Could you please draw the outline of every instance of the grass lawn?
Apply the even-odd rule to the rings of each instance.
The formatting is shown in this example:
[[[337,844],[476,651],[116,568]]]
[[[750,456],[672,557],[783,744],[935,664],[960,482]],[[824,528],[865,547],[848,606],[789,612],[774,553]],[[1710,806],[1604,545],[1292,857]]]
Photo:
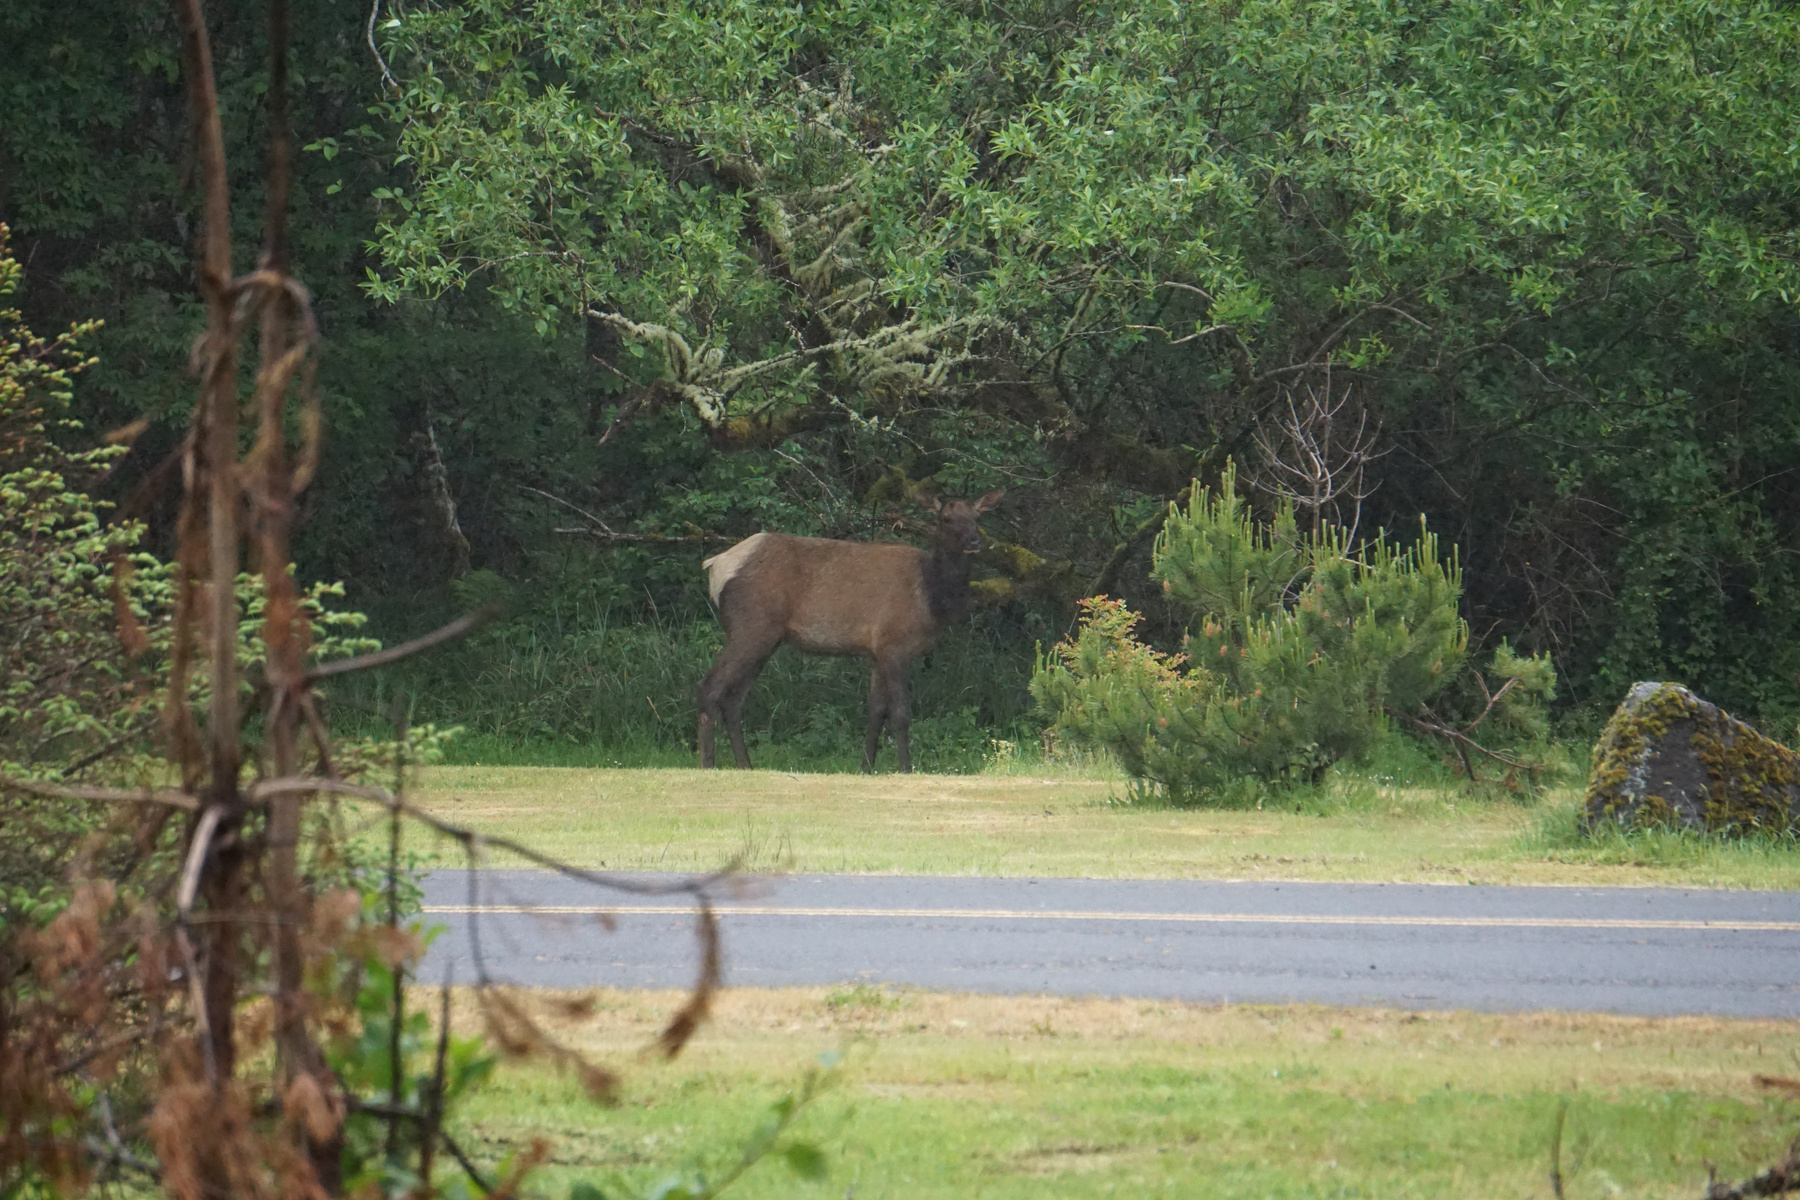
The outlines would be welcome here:
[[[973,775],[862,775],[650,769],[445,766],[428,771],[415,798],[447,819],[516,839],[579,864],[619,869],[704,870],[739,856],[747,869],[762,871],[1026,876],[1286,879],[1543,884],[1638,884],[1786,889],[1800,887],[1800,845],[1793,840],[1737,843],[1671,833],[1589,840],[1575,828],[1576,787],[1555,788],[1533,802],[1494,793],[1397,785],[1377,776],[1344,776],[1279,808],[1184,810],[1124,802],[1125,782],[1102,772],[1033,768]],[[494,866],[516,862],[496,851]]]
[[[1561,1162],[1569,1197],[1698,1197],[1711,1164],[1723,1179],[1747,1176],[1779,1159],[1800,1123],[1800,1103],[1757,1088],[1755,1073],[1800,1073],[1792,1023],[1686,1019],[1657,1020],[1589,1015],[1493,1015],[954,995],[857,989],[729,990],[684,1056],[667,1066],[636,1054],[680,999],[675,993],[598,992],[595,1015],[562,1029],[566,1042],[625,1070],[623,1105],[607,1110],[587,1100],[573,1080],[541,1065],[508,1065],[460,1110],[453,1127],[470,1153],[489,1164],[548,1135],[553,1196],[575,1180],[644,1188],[672,1170],[699,1168],[716,1179],[777,1099],[823,1051],[844,1051],[832,1082],[790,1132],[827,1152],[828,1178],[804,1182],[774,1159],[758,1164],[733,1191],[744,1197],[894,1198],[1161,1197],[1549,1197],[1550,1142],[1559,1106],[1567,1105]],[[457,1023],[475,1022],[468,996],[459,999]]]

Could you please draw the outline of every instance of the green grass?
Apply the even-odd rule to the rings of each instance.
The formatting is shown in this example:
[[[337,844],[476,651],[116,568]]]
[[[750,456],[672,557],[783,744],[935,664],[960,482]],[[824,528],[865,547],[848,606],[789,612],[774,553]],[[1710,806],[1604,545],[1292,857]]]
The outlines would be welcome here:
[[[551,1195],[577,1180],[642,1189],[671,1169],[697,1167],[716,1177],[767,1112],[823,1050],[846,1049],[834,1081],[791,1131],[827,1151],[829,1177],[806,1183],[772,1160],[749,1172],[734,1194],[752,1197],[967,1198],[1147,1196],[1268,1197],[1548,1197],[1549,1142],[1559,1106],[1567,1105],[1562,1164],[1569,1197],[1694,1197],[1704,1190],[1709,1164],[1725,1179],[1748,1175],[1780,1158],[1796,1128],[1800,1105],[1758,1091],[1752,1073],[1796,1071],[1792,1023],[1565,1015],[1417,1014],[1315,1007],[1203,1006],[884,991],[878,989],[731,990],[684,1057],[665,1067],[632,1057],[679,1001],[674,993],[598,993],[599,1014],[563,1035],[577,1047],[626,1069],[625,1102],[609,1110],[587,1101],[573,1081],[537,1065],[508,1066],[458,1114],[459,1139],[489,1163],[545,1134],[552,1140]]]
[[[429,770],[416,797],[435,813],[485,832],[515,838],[573,862],[616,869],[704,870],[735,859],[755,871],[1027,876],[1359,880],[1455,883],[1632,884],[1790,889],[1800,887],[1800,848],[1793,839],[1736,841],[1670,833],[1589,840],[1574,826],[1578,791],[1566,784],[1536,798],[1448,786],[1405,786],[1383,775],[1339,773],[1326,788],[1286,796],[1262,795],[1260,808],[1185,810],[1128,801],[1128,782],[1100,764],[1069,768],[1011,759],[982,774],[910,776],[642,769],[446,766]],[[492,865],[514,865],[506,854],[495,852]]]

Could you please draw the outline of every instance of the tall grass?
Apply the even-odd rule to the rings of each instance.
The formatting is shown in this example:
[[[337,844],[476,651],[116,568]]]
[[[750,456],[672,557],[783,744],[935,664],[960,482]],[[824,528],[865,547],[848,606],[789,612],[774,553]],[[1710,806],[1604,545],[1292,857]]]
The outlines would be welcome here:
[[[446,762],[583,766],[692,765],[698,716],[692,692],[724,642],[714,620],[623,619],[605,610],[575,604],[489,627],[461,644],[340,689],[340,720],[355,726],[356,713],[385,712],[396,692],[406,695],[412,720],[464,726],[464,735],[450,745]],[[918,770],[955,773],[979,770],[995,755],[995,742],[1035,743],[1040,726],[1030,716],[1031,641],[980,617],[945,631],[935,649],[914,663],[911,673],[912,749]],[[851,770],[860,766],[870,669],[862,659],[819,659],[783,649],[763,668],[745,707],[745,730],[756,765],[782,769]]]
[[[1553,862],[1657,868],[1676,867],[1693,871],[1737,874],[1746,865],[1759,865],[1778,871],[1793,871],[1800,862],[1800,837],[1789,831],[1726,835],[1669,826],[1626,830],[1607,824],[1591,831],[1584,826],[1582,804],[1575,801],[1541,807],[1530,827],[1519,836],[1521,851]]]

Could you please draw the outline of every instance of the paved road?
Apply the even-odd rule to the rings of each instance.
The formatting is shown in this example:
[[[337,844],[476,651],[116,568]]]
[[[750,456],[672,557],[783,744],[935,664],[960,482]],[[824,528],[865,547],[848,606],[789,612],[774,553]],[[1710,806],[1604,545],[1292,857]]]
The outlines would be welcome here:
[[[1243,882],[790,876],[758,881],[751,894],[721,902],[727,983],[756,986],[816,985],[863,981],[980,992],[1123,996],[1201,1001],[1311,1002],[1504,1011],[1556,1009],[1658,1014],[1800,1017],[1800,893],[1618,888],[1548,888]],[[649,987],[686,986],[696,972],[692,909],[676,899],[619,896],[538,871],[479,872],[479,945],[490,976],[533,985]],[[426,912],[451,926],[423,966],[422,978],[472,980],[468,877],[441,871],[425,881]]]

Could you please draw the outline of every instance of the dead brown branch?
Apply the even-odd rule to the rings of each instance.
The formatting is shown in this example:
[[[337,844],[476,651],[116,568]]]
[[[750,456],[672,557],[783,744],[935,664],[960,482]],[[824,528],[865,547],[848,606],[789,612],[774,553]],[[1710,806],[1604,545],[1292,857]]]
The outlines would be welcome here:
[[[1469,735],[1484,722],[1503,698],[1511,692],[1520,682],[1518,678],[1510,678],[1497,692],[1489,693],[1484,676],[1479,672],[1475,672],[1475,679],[1483,694],[1485,705],[1481,713],[1472,721],[1463,727],[1462,732]]]
[[[709,902],[701,895],[697,931],[702,949],[702,963],[700,973],[687,1001],[659,1036],[657,1043],[665,1058],[673,1058],[678,1054],[708,1015],[712,999],[721,981],[720,939],[717,920]]]
[[[446,990],[433,1080],[418,1109],[402,1106],[407,972],[420,946],[399,924],[400,828],[417,823],[459,842],[474,867],[492,845],[576,880],[632,894],[691,894],[699,908],[701,965],[697,986],[658,1043],[672,1055],[705,1018],[720,977],[718,930],[707,893],[733,870],[662,884],[576,868],[519,843],[448,823],[407,802],[403,793],[337,779],[317,681],[393,663],[463,636],[496,614],[484,609],[398,647],[307,668],[312,632],[292,570],[290,537],[297,499],[315,473],[322,423],[314,375],[319,333],[308,290],[289,274],[288,215],[292,149],[287,131],[287,0],[270,0],[266,236],[258,267],[234,278],[227,167],[206,17],[200,0],[175,0],[203,214],[193,255],[207,323],[190,359],[199,378],[192,423],[179,454],[155,479],[183,478],[176,532],[176,587],[163,715],[179,786],[125,788],[0,777],[0,791],[129,807],[77,851],[69,900],[47,929],[6,943],[24,956],[13,972],[33,988],[2,997],[0,1175],[23,1163],[58,1191],[75,1189],[95,1167],[148,1174],[173,1196],[320,1200],[341,1193],[345,1113],[360,1110],[388,1118],[387,1161],[418,1158],[419,1198],[440,1194],[431,1181],[435,1152],[446,1149],[488,1195],[511,1195],[547,1150],[521,1155],[497,1185],[490,1183],[442,1128],[449,1022]],[[318,1040],[345,1002],[306,985],[355,952],[353,936],[370,936],[392,978],[387,1105],[353,1095],[327,1065]],[[355,891],[318,892],[300,870],[306,808],[321,794],[377,802],[392,816],[386,927],[369,929]],[[264,687],[242,688],[240,570],[260,576]],[[122,1138],[106,1089],[129,1056],[151,1112]],[[537,1033],[533,1045],[604,1091],[617,1077]],[[117,885],[141,867],[156,878],[134,880],[128,904]],[[144,634],[122,617],[119,634],[130,646]],[[253,357],[256,374],[246,403],[242,366]],[[131,733],[75,769],[86,768],[129,742]],[[317,850],[337,853],[336,832],[323,832]],[[244,1001],[259,995],[272,1002],[266,1016]],[[34,1141],[12,1136],[31,1122]]]

